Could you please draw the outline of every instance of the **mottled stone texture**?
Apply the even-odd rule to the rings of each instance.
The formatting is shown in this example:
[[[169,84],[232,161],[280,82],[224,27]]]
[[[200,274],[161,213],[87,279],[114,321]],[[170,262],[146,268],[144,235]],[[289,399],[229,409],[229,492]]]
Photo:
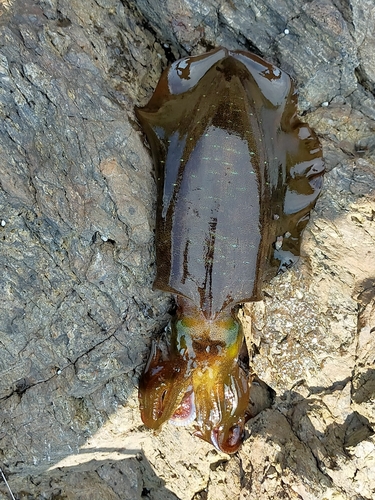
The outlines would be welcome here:
[[[374,46],[375,0],[345,0],[281,1],[152,0],[8,0],[0,3],[0,250],[1,254],[0,377],[0,465],[17,499],[112,499],[195,500],[332,499],[369,500],[375,497],[375,301],[375,55]],[[296,78],[300,89],[300,111],[321,136],[327,165],[324,190],[304,237],[303,258],[293,270],[273,280],[266,288],[265,301],[245,306],[240,314],[245,324],[253,369],[260,378],[252,391],[256,416],[247,423],[247,438],[239,453],[229,458],[191,435],[192,429],[181,429],[168,425],[156,436],[143,427],[138,413],[137,383],[152,336],[166,324],[171,298],[152,290],[154,256],[153,241],[155,189],[149,153],[134,116],[133,105],[145,105],[168,61],[188,53],[197,54],[218,45],[252,50],[283,68]],[[0,498],[11,498],[5,485],[0,479]]]

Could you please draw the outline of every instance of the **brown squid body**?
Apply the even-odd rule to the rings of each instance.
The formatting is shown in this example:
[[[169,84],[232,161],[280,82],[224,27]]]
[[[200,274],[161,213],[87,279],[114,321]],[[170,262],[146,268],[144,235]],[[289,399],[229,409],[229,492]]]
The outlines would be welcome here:
[[[149,140],[155,165],[158,191],[156,235],[157,276],[153,287],[176,295],[177,311],[166,331],[165,340],[154,342],[140,385],[140,402],[142,418],[147,426],[155,429],[171,418],[175,423],[186,423],[194,419],[198,435],[224,452],[234,453],[241,443],[249,397],[249,384],[247,374],[238,361],[243,341],[243,332],[233,309],[238,303],[260,299],[263,281],[293,264],[299,254],[300,237],[321,188],[323,167],[321,146],[314,132],[296,117],[296,95],[290,76],[251,53],[218,48],[204,55],[179,60],[163,73],[153,96],[145,108],[137,109],[137,115]]]

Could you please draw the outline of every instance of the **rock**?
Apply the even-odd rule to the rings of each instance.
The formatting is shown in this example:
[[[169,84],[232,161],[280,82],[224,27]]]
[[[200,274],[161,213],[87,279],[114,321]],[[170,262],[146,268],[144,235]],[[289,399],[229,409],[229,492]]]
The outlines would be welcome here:
[[[372,0],[277,2],[273,0],[237,2],[163,0],[159,2],[106,0],[81,2],[74,0],[16,0],[2,3],[0,63],[0,213],[2,312],[0,316],[0,466],[15,496],[20,499],[223,499],[372,499],[375,495],[375,405],[374,332],[375,324],[375,159],[374,136],[375,125],[373,28],[375,5]],[[166,324],[171,301],[167,295],[152,291],[154,268],[153,240],[155,195],[151,158],[134,114],[134,105],[145,105],[168,61],[188,53],[199,54],[218,44],[254,51],[294,75],[300,89],[300,111],[322,138],[327,167],[324,188],[304,236],[302,258],[296,266],[266,285],[264,301],[245,305],[240,312],[248,341],[251,368],[257,375],[252,391],[252,417],[248,423],[244,445],[236,456],[223,455],[192,435],[194,429],[167,425],[156,435],[144,428],[138,410],[137,385],[152,339]],[[10,498],[6,484],[0,480],[0,496]]]

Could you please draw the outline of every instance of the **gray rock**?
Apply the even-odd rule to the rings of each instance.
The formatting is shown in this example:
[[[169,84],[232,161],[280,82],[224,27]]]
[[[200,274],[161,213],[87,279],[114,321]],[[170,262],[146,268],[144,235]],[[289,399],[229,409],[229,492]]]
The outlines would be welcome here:
[[[248,0],[244,2],[188,1],[52,0],[3,2],[0,27],[0,239],[2,299],[0,321],[0,466],[18,499],[235,499],[372,499],[375,494],[374,320],[375,261],[374,42],[374,0],[316,0],[305,3]],[[237,456],[219,455],[210,445],[192,436],[193,428],[181,429],[167,424],[157,436],[144,428],[138,412],[137,385],[152,337],[166,324],[171,297],[152,290],[154,259],[153,241],[155,190],[150,155],[134,116],[134,105],[145,105],[169,60],[190,53],[197,54],[219,44],[255,51],[295,76],[300,90],[300,110],[322,138],[327,166],[324,190],[304,236],[303,257],[295,268],[273,280],[266,288],[265,301],[245,306],[241,313],[251,354],[251,366],[259,378],[252,391],[254,414],[247,425],[247,438]],[[10,498],[5,484],[0,480],[0,498]]]

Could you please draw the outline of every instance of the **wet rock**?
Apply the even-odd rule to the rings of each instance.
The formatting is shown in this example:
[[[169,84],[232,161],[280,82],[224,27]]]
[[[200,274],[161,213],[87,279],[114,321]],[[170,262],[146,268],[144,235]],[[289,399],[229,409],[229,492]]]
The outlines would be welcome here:
[[[200,499],[324,499],[373,499],[375,492],[374,392],[375,180],[374,131],[375,127],[373,26],[375,6],[372,0],[344,2],[317,0],[308,3],[264,1],[233,2],[164,0],[159,2],[106,0],[79,2],[72,0],[13,1],[1,4],[0,93],[0,236],[2,305],[0,319],[0,466],[17,498]],[[275,278],[266,288],[263,302],[247,305],[239,313],[246,330],[251,367],[258,377],[252,391],[253,410],[242,449],[233,457],[219,454],[208,444],[193,437],[194,427],[183,429],[167,424],[157,436],[143,427],[138,410],[137,385],[152,336],[165,327],[171,297],[151,290],[154,273],[153,241],[155,189],[149,152],[134,117],[134,105],[145,105],[168,61],[188,53],[198,54],[218,44],[252,50],[282,67],[296,78],[300,89],[300,111],[321,136],[327,165],[324,189],[305,233],[302,258],[295,268]],[[0,492],[6,499],[9,492],[0,479]]]

